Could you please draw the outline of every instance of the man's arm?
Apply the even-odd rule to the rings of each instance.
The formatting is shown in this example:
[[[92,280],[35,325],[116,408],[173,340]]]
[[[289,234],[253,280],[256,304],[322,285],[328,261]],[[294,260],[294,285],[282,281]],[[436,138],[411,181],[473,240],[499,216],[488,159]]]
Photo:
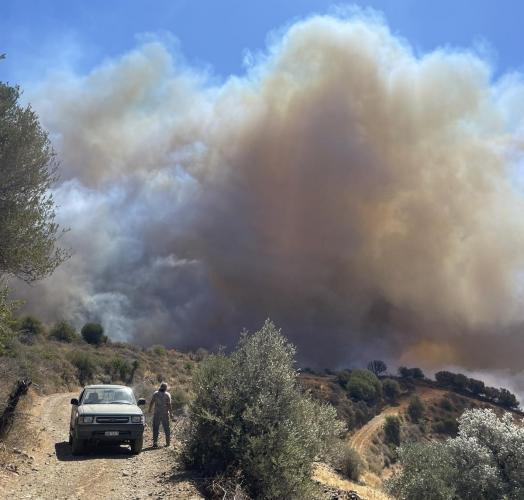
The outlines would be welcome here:
[[[150,402],[148,410],[148,411],[150,414],[155,403],[155,396],[153,393],[153,395]]]
[[[168,394],[168,409],[169,415],[172,419],[173,417],[173,412],[172,403],[172,399],[170,394]]]

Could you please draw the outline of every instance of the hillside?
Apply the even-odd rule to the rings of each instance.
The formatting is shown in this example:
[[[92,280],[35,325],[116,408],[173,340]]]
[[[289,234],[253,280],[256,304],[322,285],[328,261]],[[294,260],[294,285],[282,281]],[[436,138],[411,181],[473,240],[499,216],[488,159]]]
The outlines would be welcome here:
[[[2,497],[13,498],[20,492],[57,498],[72,496],[86,499],[94,477],[100,487],[108,488],[103,498],[120,498],[139,487],[137,498],[153,495],[177,498],[201,498],[200,479],[182,472],[176,457],[176,449],[161,450],[154,461],[147,452],[133,458],[118,449],[86,457],[89,461],[88,474],[83,464],[84,458],[72,457],[66,439],[67,421],[70,409],[69,399],[77,394],[79,387],[87,383],[123,383],[133,386],[137,395],[148,398],[161,380],[170,382],[175,407],[180,415],[192,397],[190,386],[195,367],[208,355],[203,349],[193,353],[184,353],[158,345],[147,349],[124,343],[105,342],[98,345],[90,345],[78,337],[66,342],[58,341],[44,334],[29,336],[19,335],[13,338],[0,360],[0,400],[3,406],[15,381],[22,378],[31,379],[33,383],[28,395],[20,400],[12,430],[0,444],[0,486],[4,492]],[[396,469],[396,446],[386,434],[384,428],[388,417],[398,417],[400,425],[400,442],[442,440],[456,432],[456,420],[466,408],[494,408],[499,414],[505,410],[501,405],[486,400],[486,396],[455,387],[443,387],[435,381],[409,376],[380,376],[380,391],[392,380],[400,390],[392,402],[381,392],[374,400],[370,394],[360,393],[351,381],[361,370],[321,373],[305,370],[298,376],[301,386],[316,398],[334,405],[340,418],[346,425],[345,443],[356,451],[361,461],[359,480],[350,480],[336,462],[326,457],[314,466],[313,477],[326,493],[344,498],[354,491],[362,498],[382,500],[388,498],[382,489],[383,483]],[[415,420],[410,413],[410,406],[416,397],[422,404],[421,415]],[[68,494],[64,493],[62,475],[68,476]],[[149,427],[146,432],[146,441],[151,439]],[[136,473],[145,480],[137,482]]]

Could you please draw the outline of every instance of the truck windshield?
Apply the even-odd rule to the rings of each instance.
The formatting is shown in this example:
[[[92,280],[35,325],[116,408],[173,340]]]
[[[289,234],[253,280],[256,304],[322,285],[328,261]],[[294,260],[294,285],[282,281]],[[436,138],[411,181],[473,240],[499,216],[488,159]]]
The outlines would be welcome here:
[[[87,388],[82,398],[81,404],[136,404],[136,402],[132,390],[128,388]]]

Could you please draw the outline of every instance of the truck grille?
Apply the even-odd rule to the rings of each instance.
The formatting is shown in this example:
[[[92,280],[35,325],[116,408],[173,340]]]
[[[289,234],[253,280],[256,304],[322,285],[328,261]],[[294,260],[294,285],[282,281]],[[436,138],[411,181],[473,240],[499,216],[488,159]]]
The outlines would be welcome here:
[[[118,424],[128,423],[129,421],[129,417],[125,416],[99,416],[95,418],[97,423]]]

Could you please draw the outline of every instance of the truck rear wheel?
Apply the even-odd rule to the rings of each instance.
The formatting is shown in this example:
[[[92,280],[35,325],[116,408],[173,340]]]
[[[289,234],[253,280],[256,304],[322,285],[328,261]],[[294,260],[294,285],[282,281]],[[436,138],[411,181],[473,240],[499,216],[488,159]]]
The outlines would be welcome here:
[[[142,451],[143,443],[143,436],[140,436],[139,438],[131,442],[131,452],[136,455],[138,454]]]
[[[85,451],[84,441],[79,439],[73,436],[71,446],[72,450],[72,454],[76,456],[81,454]]]

